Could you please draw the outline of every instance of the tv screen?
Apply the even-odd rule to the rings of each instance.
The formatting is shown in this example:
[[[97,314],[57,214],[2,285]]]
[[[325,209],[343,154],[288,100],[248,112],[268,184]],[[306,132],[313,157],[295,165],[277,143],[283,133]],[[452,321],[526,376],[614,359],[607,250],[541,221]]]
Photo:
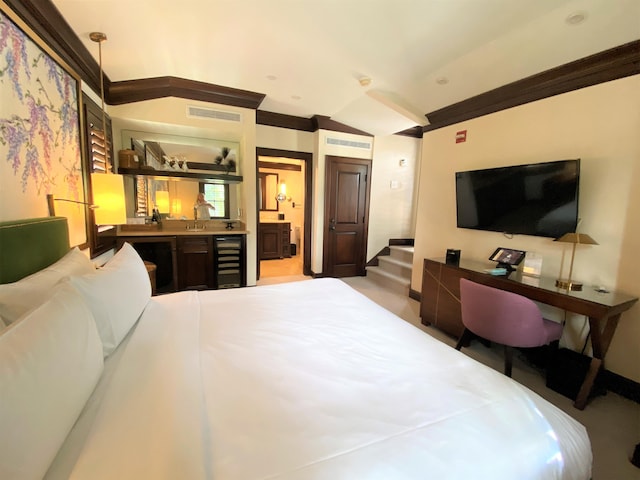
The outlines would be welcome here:
[[[580,159],[558,161],[469,171],[456,173],[457,227],[463,228],[502,232],[510,234],[521,234],[556,238],[568,232],[574,232],[577,226]]]

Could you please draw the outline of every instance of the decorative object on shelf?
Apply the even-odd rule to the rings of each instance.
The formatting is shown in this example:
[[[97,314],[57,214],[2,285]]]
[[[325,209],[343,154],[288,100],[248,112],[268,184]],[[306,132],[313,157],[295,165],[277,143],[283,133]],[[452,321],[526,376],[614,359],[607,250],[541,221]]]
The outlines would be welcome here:
[[[235,171],[236,167],[235,155],[231,151],[228,147],[222,147],[221,154],[216,157],[215,162],[218,165],[222,165],[226,167],[226,172],[227,174],[232,171]]]
[[[557,287],[570,291],[578,291],[582,290],[583,285],[582,283],[573,281],[572,276],[576,245],[580,244],[585,245],[598,245],[598,243],[591,237],[587,234],[579,233],[567,233],[554,240],[555,241],[572,244],[572,252],[568,279],[557,279],[555,283]]]
[[[118,166],[125,168],[139,168],[139,161],[138,157],[134,151],[129,149],[123,149],[118,152]]]

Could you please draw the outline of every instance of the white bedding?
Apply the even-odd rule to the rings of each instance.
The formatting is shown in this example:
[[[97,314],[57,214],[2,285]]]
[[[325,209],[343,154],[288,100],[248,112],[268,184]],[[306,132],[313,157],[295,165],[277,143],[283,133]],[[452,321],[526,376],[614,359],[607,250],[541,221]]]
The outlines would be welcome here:
[[[118,364],[101,396],[93,424],[83,435],[73,435],[50,469],[47,478],[99,479],[386,479],[590,479],[592,457],[586,431],[579,423],[524,387],[430,337],[369,300],[337,279],[323,279],[278,285],[220,291],[184,292],[153,298],[121,353]]]

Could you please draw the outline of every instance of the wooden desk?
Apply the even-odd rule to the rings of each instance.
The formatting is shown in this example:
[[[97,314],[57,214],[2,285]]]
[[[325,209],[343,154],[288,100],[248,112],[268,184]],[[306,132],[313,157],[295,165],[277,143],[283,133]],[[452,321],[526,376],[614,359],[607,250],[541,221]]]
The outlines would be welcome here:
[[[604,360],[622,313],[630,308],[638,299],[627,294],[616,292],[603,293],[597,292],[590,286],[585,286],[582,291],[568,291],[555,287],[555,279],[529,277],[515,271],[508,276],[492,276],[483,271],[496,265],[491,263],[462,260],[458,266],[446,264],[444,259],[425,259],[424,263],[420,313],[423,325],[431,324],[459,338],[464,329],[461,318],[459,280],[464,278],[483,284],[522,295],[536,301],[588,317],[590,328],[590,338],[593,354],[587,373],[574,403],[575,407],[582,410],[586,405],[598,372],[604,367]]]

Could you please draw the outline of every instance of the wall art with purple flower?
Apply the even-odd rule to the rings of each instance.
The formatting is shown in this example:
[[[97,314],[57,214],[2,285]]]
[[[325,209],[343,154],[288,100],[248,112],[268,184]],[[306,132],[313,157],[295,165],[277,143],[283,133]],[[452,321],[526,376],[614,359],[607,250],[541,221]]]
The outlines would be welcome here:
[[[46,194],[52,194],[56,197],[81,201],[85,201],[82,168],[79,121],[79,80],[55,58],[55,54],[42,44],[32,32],[9,12],[0,12],[0,221],[43,216],[47,216]],[[81,205],[64,202],[56,202],[56,214],[69,218],[70,238],[72,245],[84,244],[86,240],[85,208]]]

